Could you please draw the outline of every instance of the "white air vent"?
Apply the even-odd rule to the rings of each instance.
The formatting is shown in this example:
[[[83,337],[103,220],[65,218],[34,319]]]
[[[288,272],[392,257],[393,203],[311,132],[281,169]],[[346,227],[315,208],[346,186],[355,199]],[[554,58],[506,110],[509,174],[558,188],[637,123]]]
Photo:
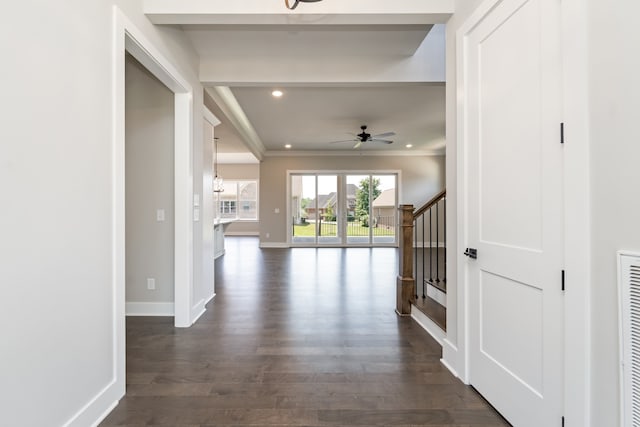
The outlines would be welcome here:
[[[625,252],[618,252],[620,311],[621,365],[622,418],[624,427],[640,427],[640,254]]]

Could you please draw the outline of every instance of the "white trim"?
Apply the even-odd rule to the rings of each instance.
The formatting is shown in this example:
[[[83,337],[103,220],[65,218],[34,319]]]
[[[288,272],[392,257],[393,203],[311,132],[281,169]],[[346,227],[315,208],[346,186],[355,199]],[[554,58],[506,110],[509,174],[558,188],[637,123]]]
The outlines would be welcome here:
[[[427,316],[413,305],[411,305],[411,318],[419,324],[423,329],[429,333],[438,344],[442,346],[443,342],[446,337],[446,332],[439,326],[434,322]]]
[[[287,10],[281,2],[253,0],[248,7],[243,2],[218,0],[200,1],[164,0],[166,1],[144,1],[142,10],[153,24],[171,24],[176,25],[189,24],[226,25],[230,24],[253,25],[318,25],[323,24],[356,26],[361,25],[396,25],[445,23],[455,9],[455,0],[410,0],[402,2],[402,8],[397,7],[397,2],[357,0],[318,3],[315,7],[302,10],[298,9],[294,11]]]
[[[187,327],[192,324],[191,305],[193,282],[192,272],[193,262],[193,213],[193,170],[192,157],[193,101],[192,88],[184,77],[124,14],[114,5],[117,27],[115,36],[118,51],[114,53],[117,85],[114,89],[115,119],[116,134],[114,144],[119,155],[114,160],[116,187],[115,203],[118,210],[117,215],[122,215],[122,221],[117,224],[116,234],[122,239],[116,249],[119,253],[123,253],[125,236],[124,223],[124,150],[125,143],[124,126],[124,99],[125,95],[124,78],[124,56],[125,50],[130,53],[156,77],[175,93],[174,154],[175,219],[174,230],[175,245],[174,249],[175,323],[176,327]],[[124,280],[122,273],[125,267],[123,263],[116,266],[116,276]]]
[[[450,354],[457,355],[458,351],[457,347],[450,342],[446,337],[442,344],[443,356],[441,359],[441,363],[457,378],[461,378],[454,366],[449,363],[450,360],[455,359],[455,357],[449,356]]]
[[[439,289],[429,283],[424,282],[427,284],[426,290],[427,292],[427,296],[433,300],[437,303],[446,308],[446,293]]]
[[[259,160],[263,160],[263,156],[266,149],[262,141],[229,87],[223,86],[216,86],[212,87],[206,87],[205,90],[227,118],[232,126],[237,132],[251,153]]]
[[[175,223],[174,228],[175,240],[174,270],[175,278],[175,317],[174,322],[176,327],[190,327],[193,323],[193,314],[190,309],[193,296],[193,178],[193,162],[192,158],[193,146],[192,130],[193,126],[193,106],[192,93],[175,94],[175,138],[174,151]]]
[[[215,291],[212,295],[207,298],[206,299],[205,306],[215,298],[216,295]]]
[[[465,45],[465,34],[469,32],[485,13],[487,2],[483,2],[479,7],[456,32],[456,91],[457,95],[456,116],[456,132],[457,138],[455,142],[457,155],[456,161],[457,183],[456,191],[458,212],[457,221],[457,248],[464,248],[467,240],[467,213],[465,209],[467,194],[466,184],[468,167],[465,150],[465,134],[466,122],[464,112],[464,107],[466,100],[464,65]],[[455,303],[457,310],[457,317],[456,321],[458,334],[457,347],[450,343],[443,347],[443,359],[445,364],[454,368],[457,372],[459,377],[465,384],[469,384],[468,370],[468,344],[469,340],[468,333],[469,327],[467,314],[469,307],[467,300],[468,290],[466,269],[463,257],[459,250],[455,253],[457,269],[456,275],[457,279],[456,284],[457,297],[455,301],[450,301],[446,304],[450,307]]]
[[[213,127],[215,127],[221,124],[221,122],[204,104],[203,107],[203,119]]]
[[[566,142],[564,146],[565,247],[564,252],[566,278],[564,335],[565,339],[565,415],[568,427],[591,427],[591,333],[592,329],[591,300],[592,279],[590,266],[592,242],[591,221],[591,183],[589,117],[589,75],[584,71],[588,69],[588,5],[582,0],[564,0],[560,2],[561,14],[563,73],[563,115],[566,131]]]
[[[248,237],[256,237],[260,235],[260,232],[241,231],[237,231],[237,232],[232,231],[230,232],[225,232],[224,235],[227,236]]]
[[[192,324],[195,324],[200,317],[206,312],[206,307],[205,309],[206,302],[204,298],[197,303],[193,306],[191,311],[193,314],[192,320]]]
[[[259,248],[271,248],[286,249],[290,248],[290,245],[285,242],[262,242],[259,244]]]
[[[83,427],[89,425],[93,427],[97,427],[109,414],[118,404],[120,400],[109,400],[109,395],[117,382],[115,380],[111,382],[106,386],[92,399],[84,406],[68,421],[62,426],[67,427]],[[100,408],[104,408],[101,413],[96,411],[100,411]]]
[[[139,316],[163,316],[174,317],[174,303],[168,302],[126,302],[126,316],[136,317]]]

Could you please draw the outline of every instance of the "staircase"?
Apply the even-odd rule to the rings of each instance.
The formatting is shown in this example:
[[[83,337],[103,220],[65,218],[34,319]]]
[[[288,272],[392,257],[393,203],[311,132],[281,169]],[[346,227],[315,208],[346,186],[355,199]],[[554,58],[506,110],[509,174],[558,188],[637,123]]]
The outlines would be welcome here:
[[[397,300],[397,311],[401,316],[410,314],[412,305],[421,311],[446,332],[446,296],[447,288],[446,265],[446,190],[444,190],[418,209],[414,209],[413,205],[403,205],[399,206],[401,223],[400,244],[400,252]]]

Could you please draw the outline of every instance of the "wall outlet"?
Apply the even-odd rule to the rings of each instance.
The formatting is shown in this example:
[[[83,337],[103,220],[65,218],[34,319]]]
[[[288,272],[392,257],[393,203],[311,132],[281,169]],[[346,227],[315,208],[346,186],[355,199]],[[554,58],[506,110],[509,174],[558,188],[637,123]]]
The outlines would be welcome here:
[[[164,209],[157,209],[156,216],[157,221],[160,222],[164,221],[165,219],[165,213]]]
[[[155,290],[156,283],[154,278],[147,278],[147,289],[150,290]]]
[[[279,214],[280,213],[280,209],[279,208],[275,208],[274,211],[275,214]]]

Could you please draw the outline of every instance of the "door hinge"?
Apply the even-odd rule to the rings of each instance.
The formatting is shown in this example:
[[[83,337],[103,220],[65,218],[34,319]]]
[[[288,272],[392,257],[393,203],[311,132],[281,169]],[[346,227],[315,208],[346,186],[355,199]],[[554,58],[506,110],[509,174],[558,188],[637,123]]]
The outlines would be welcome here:
[[[564,133],[565,135],[564,128],[564,122],[560,123],[560,143],[563,144],[564,144],[565,140]]]
[[[561,287],[562,291],[565,291],[565,270],[562,270],[561,275]]]

